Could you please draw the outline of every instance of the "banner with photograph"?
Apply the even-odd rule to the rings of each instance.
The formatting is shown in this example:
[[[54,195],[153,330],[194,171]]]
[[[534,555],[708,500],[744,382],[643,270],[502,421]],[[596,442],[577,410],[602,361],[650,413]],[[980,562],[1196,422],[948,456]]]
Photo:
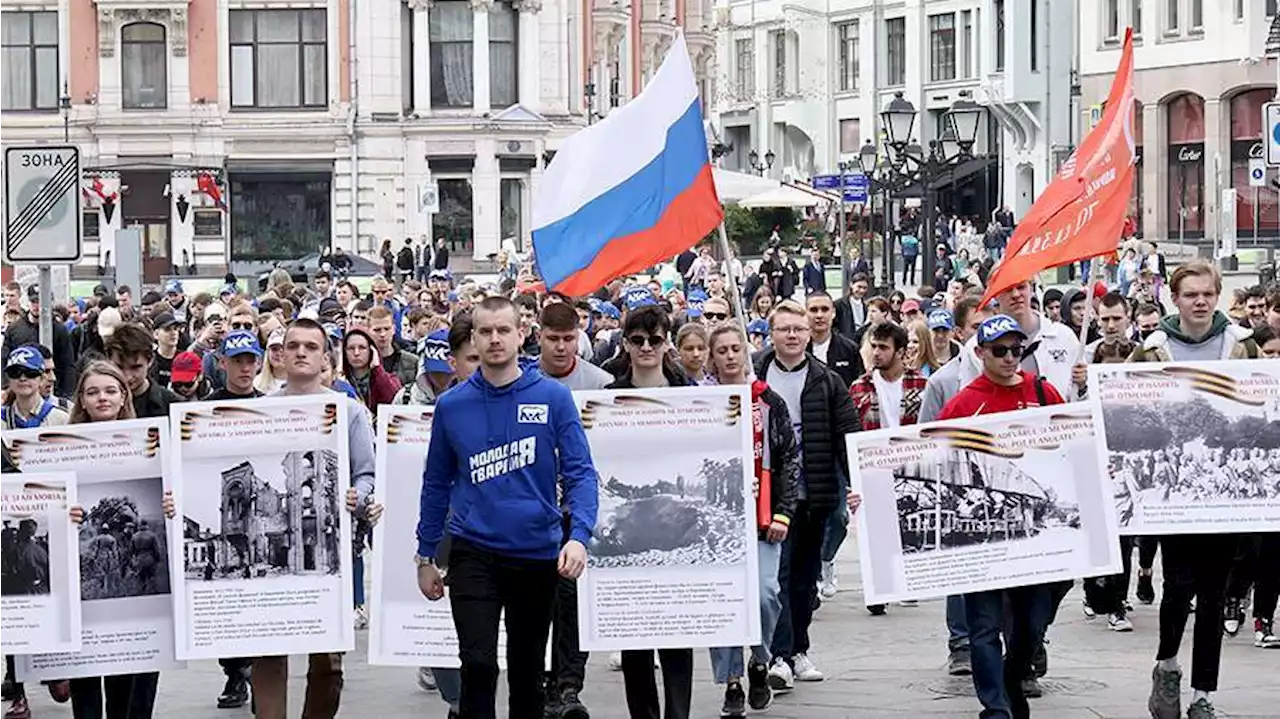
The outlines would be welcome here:
[[[174,608],[177,618],[177,654],[185,659],[339,652],[354,649],[351,516],[344,506],[350,479],[347,422],[351,420],[344,397],[330,394],[231,401],[175,404],[170,410],[174,433],[173,489],[182,533],[174,538],[173,562],[183,568],[175,574]]]
[[[85,519],[78,529],[82,643],[80,651],[31,655],[18,659],[18,677],[24,681],[63,679],[148,672],[184,666],[175,659],[170,567],[166,526],[162,505],[168,449],[168,419],[157,418],[78,424],[46,429],[16,430],[4,433],[3,442],[15,467],[22,473],[75,472],[77,503],[84,508]]]
[[[373,557],[368,661],[372,665],[460,668],[458,642],[448,595],[437,601],[426,600],[418,586],[415,556],[422,482],[432,426],[433,408],[428,406],[380,405],[377,429],[377,475],[375,497],[385,508],[382,518],[374,527]],[[499,626],[499,664],[505,668],[506,627]]]
[[[0,515],[3,521],[3,562],[0,580],[0,641],[7,652],[15,655],[78,651],[82,645],[82,617],[80,596],[80,556],[78,531],[70,519],[69,508],[77,503],[75,475],[69,472],[6,474],[0,482]]]
[[[1280,531],[1280,361],[1237,360],[1190,363],[1091,365],[1089,380],[1096,419],[1105,439],[1097,445],[1097,463],[1111,478],[1121,534],[1144,535]]]
[[[584,651],[753,645],[760,642],[759,602],[749,387],[722,386],[575,392],[599,481],[600,508],[595,535],[590,545],[588,568],[578,582],[579,644]]]
[[[1116,520],[1108,482],[1096,465],[1094,422],[1087,408],[1062,405],[846,435],[852,489],[863,497],[856,519],[864,599],[867,605],[921,599],[1118,573],[1121,566]]]

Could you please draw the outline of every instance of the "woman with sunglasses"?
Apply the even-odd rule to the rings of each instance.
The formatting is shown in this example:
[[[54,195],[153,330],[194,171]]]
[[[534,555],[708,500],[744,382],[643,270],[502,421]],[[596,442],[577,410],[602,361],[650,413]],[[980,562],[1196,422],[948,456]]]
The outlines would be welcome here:
[[[5,429],[25,429],[63,425],[69,421],[69,414],[60,408],[52,397],[45,397],[41,391],[43,376],[43,358],[37,345],[25,345],[12,350],[5,367],[5,374],[9,384],[3,395],[3,405],[0,409],[0,418]]]

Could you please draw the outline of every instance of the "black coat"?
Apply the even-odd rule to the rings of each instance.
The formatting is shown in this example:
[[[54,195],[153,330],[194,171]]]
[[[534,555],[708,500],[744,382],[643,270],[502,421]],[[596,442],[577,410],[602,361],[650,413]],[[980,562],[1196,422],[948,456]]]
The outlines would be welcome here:
[[[859,326],[864,323],[867,314],[865,300],[856,300],[850,296],[845,296],[835,301],[834,305],[835,315],[833,323],[834,332],[850,340],[856,340]]]
[[[415,269],[415,260],[413,248],[410,246],[404,246],[398,252],[396,260],[397,269],[404,271],[411,271]]]
[[[801,449],[804,478],[810,507],[819,511],[831,511],[845,500],[841,490],[841,477],[847,474],[848,468],[845,435],[860,430],[858,415],[842,379],[813,356],[808,354],[806,380],[801,396]],[[756,376],[769,383],[768,372],[774,368],[775,349],[769,349],[760,355],[756,368]]]
[[[840,377],[844,384],[846,390],[860,377],[866,373],[859,348],[854,342],[842,336],[833,330],[827,355],[827,366]],[[813,345],[811,340],[808,350],[812,353]]]
[[[437,270],[441,270],[448,269],[449,261],[449,252],[448,247],[440,246],[437,247],[433,256],[432,269]]]
[[[182,397],[167,388],[160,386],[154,382],[149,382],[147,391],[140,395],[133,397],[133,401],[136,415],[139,418],[168,417],[170,404],[184,401]]]

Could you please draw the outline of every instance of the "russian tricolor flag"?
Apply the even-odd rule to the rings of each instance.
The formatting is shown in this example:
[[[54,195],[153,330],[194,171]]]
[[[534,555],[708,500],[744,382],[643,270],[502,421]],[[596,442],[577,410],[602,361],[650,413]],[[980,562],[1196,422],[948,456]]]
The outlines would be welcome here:
[[[546,170],[535,202],[532,238],[538,268],[547,288],[573,296],[589,294],[616,277],[638,271],[674,256],[694,245],[721,222],[724,214],[714,184],[694,70],[681,32],[655,75],[638,97],[567,139]]]

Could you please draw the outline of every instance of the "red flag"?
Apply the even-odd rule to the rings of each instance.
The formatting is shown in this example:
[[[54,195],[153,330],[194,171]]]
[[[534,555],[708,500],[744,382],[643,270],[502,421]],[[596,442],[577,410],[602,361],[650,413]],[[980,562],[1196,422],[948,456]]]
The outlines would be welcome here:
[[[209,173],[200,173],[197,178],[197,187],[198,191],[207,195],[213,200],[216,206],[225,212],[228,208],[223,200],[221,192],[214,178]]]
[[[1131,193],[1135,148],[1133,126],[1133,56],[1132,31],[1130,27],[1126,32],[1121,58],[1099,124],[1092,129],[1019,223],[1006,249],[1005,257],[992,273],[982,300],[984,304],[1001,292],[1033,278],[1042,270],[1116,251],[1125,221]]]

